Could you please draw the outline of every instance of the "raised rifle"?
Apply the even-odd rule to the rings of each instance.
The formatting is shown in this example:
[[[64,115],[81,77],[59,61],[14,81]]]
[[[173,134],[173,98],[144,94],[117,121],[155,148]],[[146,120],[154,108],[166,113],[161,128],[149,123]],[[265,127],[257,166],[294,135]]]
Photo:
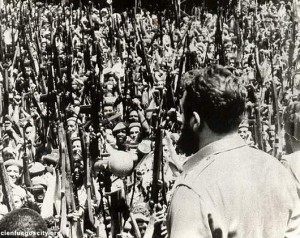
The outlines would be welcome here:
[[[61,116],[61,121],[59,124],[58,131],[60,146],[60,156],[61,154],[60,160],[62,180],[61,183],[61,193],[62,197],[61,210],[61,230],[63,235],[67,236],[66,229],[68,221],[67,220],[67,214],[73,213],[76,209],[74,197],[73,184],[72,178],[71,163],[68,145],[69,134],[66,133],[64,129],[64,125],[63,121],[65,121],[64,112],[61,112],[62,118]],[[63,104],[59,107],[62,108]],[[58,98],[58,104],[60,101]]]
[[[29,169],[28,165],[29,163],[29,159],[26,152],[27,147],[25,139],[25,136],[24,139],[24,153],[22,157],[23,163],[23,171],[24,183],[27,188],[33,187],[32,186],[32,185],[30,177]]]
[[[94,218],[92,208],[92,184],[91,169],[92,167],[90,153],[90,140],[89,136],[86,136],[85,140],[86,152],[86,164],[85,162],[86,170],[86,187],[87,197],[87,201],[88,217],[91,224],[94,225]]]
[[[14,51],[15,53],[15,31],[14,33],[15,21],[13,14],[12,16],[11,8],[10,9],[10,15],[13,17],[11,18],[12,20],[11,32],[12,44],[12,55]]]
[[[274,73],[273,58],[273,54],[272,49],[271,47],[270,54],[271,71],[272,77],[271,85],[272,91],[272,98],[273,108],[275,127],[275,132],[276,136],[273,151],[273,155],[279,160],[281,160],[282,154],[282,147],[281,128],[281,121],[279,112],[279,108],[278,95],[277,88],[276,84],[274,80]]]
[[[8,107],[9,109],[9,90],[8,83],[9,85],[8,78],[8,64],[4,64],[3,66],[4,70],[4,74],[3,87],[3,99],[2,116],[3,116],[7,115],[9,112]]]
[[[63,236],[64,237],[68,237],[67,228],[67,222],[68,224],[67,217],[67,213],[68,215],[67,208],[67,200],[66,181],[66,157],[65,155],[66,147],[63,140],[62,135],[62,130],[63,126],[61,125],[60,124],[59,129],[60,147],[60,154],[61,182],[61,212],[60,217],[61,215],[60,226],[60,230]]]
[[[146,66],[147,76],[147,83],[151,83],[150,84],[153,88],[154,82],[154,80],[153,75],[151,71],[150,66],[146,52],[145,47],[142,36],[140,30],[136,27],[135,27],[137,31],[138,37],[139,37],[142,57],[141,57],[145,66]]]
[[[261,107],[261,101],[255,96],[255,92],[254,94],[255,104],[254,108],[255,116],[255,120],[256,122],[254,127],[255,131],[255,136],[257,145],[260,150],[265,150],[262,135],[261,115],[260,111]],[[258,86],[260,91],[261,96],[263,93],[262,88],[263,80],[260,69],[259,65],[258,48],[256,40],[256,36],[254,32],[255,47],[254,51],[255,69],[255,77],[259,84]],[[254,29],[254,26],[251,27]],[[255,30],[252,31],[255,32]]]
[[[99,79],[95,74],[95,72],[92,66],[90,58],[90,51],[88,45],[84,53],[84,59],[87,71],[89,72],[89,92],[91,100],[91,111],[92,125],[93,129],[96,134],[98,133],[100,128],[99,127],[100,122],[99,118],[101,99],[102,95],[100,95],[101,93],[101,86],[99,80]],[[94,162],[99,155],[98,141],[98,137],[96,137],[91,140],[91,157]]]
[[[235,26],[234,31],[235,29],[235,34],[237,37],[236,46],[237,44],[237,57],[236,61],[239,67],[241,66],[241,63],[243,55],[243,38],[241,26],[242,25],[241,22],[242,22],[240,10],[240,4],[238,3],[237,5],[238,11],[239,12],[235,11],[235,19],[234,24]]]
[[[69,237],[67,226],[70,221],[68,219],[68,214],[75,212],[76,209],[74,196],[72,176],[72,164],[70,142],[70,135],[66,133],[65,128],[67,125],[66,117],[67,97],[69,93],[67,89],[65,81],[60,81],[61,88],[58,85],[57,78],[61,74],[59,61],[54,63],[56,75],[57,77],[53,77],[52,65],[49,61],[48,68],[48,95],[41,95],[41,102],[47,102],[47,118],[52,124],[49,129],[58,128],[58,140],[53,141],[59,146],[60,158],[58,165],[61,176],[61,182],[57,180],[59,184],[57,184],[60,188],[61,194],[56,194],[60,200],[60,208],[56,208],[57,212],[61,215],[60,226],[61,232],[64,237]],[[54,57],[58,60],[58,54],[55,42],[55,37],[53,37],[50,52],[50,56],[54,52]],[[76,220],[73,220],[73,224],[71,228],[71,235],[75,234],[72,228],[77,229]],[[55,135],[54,130],[53,133]]]
[[[291,88],[293,94],[294,88],[294,81],[293,72],[295,68],[294,54],[295,50],[296,34],[296,30],[297,24],[295,21],[294,17],[293,16],[292,28],[292,32],[291,36],[292,40],[290,42],[288,53],[289,53],[288,64],[288,79],[289,85]]]
[[[62,76],[60,62],[59,55],[56,44],[55,39],[55,34],[52,40],[52,46],[53,58],[54,56],[53,61],[53,63],[56,75],[60,80],[61,82]],[[55,76],[54,80],[55,79],[56,84],[57,84],[57,80]]]
[[[158,185],[160,171],[161,169],[161,165],[163,157],[162,143],[163,135],[163,131],[160,127],[156,128],[155,146],[154,153],[153,173],[152,187],[151,192],[151,199],[156,205],[159,201],[159,183]]]
[[[96,161],[99,156],[99,148],[98,141],[99,139],[97,135],[100,131],[100,123],[99,116],[101,100],[101,87],[98,76],[95,75],[95,72],[90,59],[90,50],[87,44],[87,47],[84,53],[84,57],[86,69],[89,73],[89,77],[88,81],[89,85],[88,92],[87,92],[90,96],[91,101],[91,105],[89,111],[91,115],[91,125],[93,129],[93,133],[96,135],[92,138],[86,135],[85,139],[81,130],[81,139],[85,149],[84,156],[86,176],[86,184],[85,182],[87,193],[87,210],[88,214],[87,215],[89,224],[93,230],[94,228],[94,220],[92,208],[92,199],[93,187],[91,174],[92,162]],[[99,64],[102,62],[98,62]]]
[[[47,112],[45,120],[44,119],[45,125],[45,131],[46,131],[50,130],[52,135],[51,137],[48,137],[48,143],[52,145],[53,148],[58,148],[59,142],[58,143],[58,138],[54,130],[57,126],[56,122],[58,121],[57,108],[55,103],[56,101],[56,93],[55,81],[53,77],[52,63],[53,62],[49,61],[47,67],[47,83],[48,93],[44,95],[41,95],[40,100],[42,102],[46,102],[46,106]]]
[[[164,191],[164,183],[163,179],[164,175],[163,166],[163,145],[162,143],[164,134],[163,130],[160,125],[162,124],[160,123],[159,123],[156,129],[155,145],[154,154],[153,171],[153,175],[151,191],[151,200],[153,203],[153,207],[155,204],[159,204],[159,194],[163,195],[164,201],[165,203],[165,198],[164,194],[162,194]],[[158,237],[162,237],[160,235],[161,231],[161,227],[156,227],[155,230]],[[162,191],[159,186],[160,175],[160,171],[161,173],[161,177],[162,183],[161,185]]]
[[[162,175],[161,177],[163,178],[162,164],[163,162],[163,144],[162,144],[164,133],[162,128],[163,114],[163,109],[162,109],[165,97],[166,97],[165,93],[163,93],[161,97],[160,105],[158,113],[158,119],[156,123],[155,136],[155,145],[154,154],[153,171],[153,175],[151,191],[151,199],[154,203],[155,204],[159,203],[159,194],[160,192],[159,187],[160,171],[162,171]],[[161,186],[164,187],[164,184]]]
[[[264,150],[264,148],[262,134],[261,118],[260,111],[261,106],[260,102],[261,101],[256,98],[255,97],[256,102],[255,103],[254,109],[255,115],[255,122],[256,122],[254,127],[255,129],[255,136],[257,145],[260,150]],[[262,93],[261,87],[260,89],[260,93]]]
[[[166,99],[167,109],[176,108],[176,105],[174,95],[174,91],[172,85],[174,78],[175,77],[172,77],[169,70],[167,71],[166,84],[166,90],[167,88],[166,95]]]
[[[216,59],[218,57],[219,64],[224,65],[225,65],[225,60],[223,38],[222,40],[223,22],[223,14],[222,5],[221,7],[218,3],[218,13],[216,25],[215,41],[216,49],[215,55]]]
[[[67,76],[66,89],[70,95],[69,100],[72,101],[73,101],[73,97],[72,90],[73,92],[72,85],[72,64],[73,58],[72,60],[73,54],[73,50],[71,34],[72,34],[70,30],[67,32],[67,36],[66,43],[67,41],[66,47],[67,45],[67,50],[66,55],[67,53],[66,62],[67,69],[66,76]]]
[[[72,93],[69,91],[68,84],[70,83],[71,69],[66,69],[68,70],[67,75],[69,81],[65,81],[61,82],[63,90],[57,96],[57,106],[60,113],[58,119],[59,117],[59,130],[58,128],[60,146],[61,150],[61,163],[62,183],[62,187],[65,191],[62,189],[62,196],[64,191],[65,193],[65,205],[62,199],[62,214],[64,215],[65,208],[68,214],[72,213],[76,211],[75,199],[74,192],[74,188],[72,179],[73,161],[71,143],[71,132],[66,132],[65,128],[67,128],[67,122],[66,117],[67,113],[66,109],[69,101],[69,95]],[[73,220],[73,228],[77,230],[77,227],[75,223],[79,221]],[[68,53],[70,53],[70,44]],[[74,233],[76,231],[70,231]],[[66,208],[64,207],[66,204]]]
[[[0,180],[2,187],[3,196],[4,204],[6,204],[8,211],[11,211],[15,209],[15,205],[14,202],[11,188],[9,178],[7,174],[6,169],[4,166],[4,162],[2,157],[0,157]]]
[[[186,54],[185,52],[186,46],[185,42],[183,46],[183,51],[181,57],[180,55],[179,64],[179,70],[176,81],[175,80],[176,85],[175,92],[174,94],[177,99],[177,100],[181,97],[182,91],[182,76],[184,71],[184,67],[186,60]],[[185,41],[186,43],[186,40]]]
[[[191,27],[192,23],[193,22],[190,22],[184,34],[182,41],[178,44],[177,49],[179,50],[181,46],[183,48],[182,53],[179,59],[179,72],[177,77],[175,81],[176,87],[175,86],[175,91],[174,95],[178,101],[181,96],[182,92],[182,76],[186,67],[185,66],[187,59],[187,51],[186,53],[188,46],[188,33]]]
[[[3,33],[2,28],[2,24],[0,24],[0,62],[4,62],[4,56],[5,52],[4,54],[5,48],[3,43],[3,39],[2,35]],[[0,10],[0,22],[2,22],[2,18],[3,14],[2,15],[2,10]]]

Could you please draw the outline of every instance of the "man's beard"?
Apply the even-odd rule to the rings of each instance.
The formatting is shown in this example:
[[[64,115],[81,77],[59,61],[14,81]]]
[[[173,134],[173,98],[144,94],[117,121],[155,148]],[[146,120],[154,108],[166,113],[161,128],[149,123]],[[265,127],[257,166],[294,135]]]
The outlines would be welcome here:
[[[180,137],[178,141],[178,147],[181,153],[186,154],[184,155],[189,156],[195,153],[199,150],[199,144],[200,140],[199,137],[193,130],[190,126],[189,124],[184,124],[182,130]]]

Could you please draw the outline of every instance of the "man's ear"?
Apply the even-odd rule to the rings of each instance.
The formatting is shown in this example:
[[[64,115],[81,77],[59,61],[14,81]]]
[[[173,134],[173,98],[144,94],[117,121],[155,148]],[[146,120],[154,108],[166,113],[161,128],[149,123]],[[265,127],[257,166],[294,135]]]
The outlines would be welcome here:
[[[193,114],[193,116],[191,120],[191,126],[196,133],[199,129],[201,124],[201,119],[198,113],[194,111]]]

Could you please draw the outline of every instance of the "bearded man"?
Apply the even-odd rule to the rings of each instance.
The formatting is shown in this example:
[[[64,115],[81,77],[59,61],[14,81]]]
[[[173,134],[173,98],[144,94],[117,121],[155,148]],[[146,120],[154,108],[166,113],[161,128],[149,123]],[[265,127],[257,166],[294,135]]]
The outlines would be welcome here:
[[[253,238],[270,237],[274,238],[291,237],[300,237],[300,202],[293,179],[286,169],[274,158],[259,150],[250,147],[238,136],[238,127],[242,119],[245,105],[245,91],[239,80],[232,75],[230,71],[221,66],[214,65],[204,69],[189,72],[185,81],[185,90],[182,101],[184,118],[182,119],[184,124],[179,144],[181,151],[190,156],[183,166],[183,172],[174,186],[174,191],[169,208],[167,225],[170,238],[236,237],[249,237]]]

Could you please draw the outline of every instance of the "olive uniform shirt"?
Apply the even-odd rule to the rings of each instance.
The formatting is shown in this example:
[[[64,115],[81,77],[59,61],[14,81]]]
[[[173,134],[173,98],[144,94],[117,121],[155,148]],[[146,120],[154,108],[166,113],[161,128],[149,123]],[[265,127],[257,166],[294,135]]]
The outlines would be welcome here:
[[[183,173],[174,186],[174,191],[168,213],[167,225],[170,238],[193,238],[199,237],[203,238],[214,237],[269,238],[300,237],[300,202],[297,192],[295,183],[289,172],[273,157],[259,150],[249,147],[236,133],[210,144],[201,149],[186,161]]]

